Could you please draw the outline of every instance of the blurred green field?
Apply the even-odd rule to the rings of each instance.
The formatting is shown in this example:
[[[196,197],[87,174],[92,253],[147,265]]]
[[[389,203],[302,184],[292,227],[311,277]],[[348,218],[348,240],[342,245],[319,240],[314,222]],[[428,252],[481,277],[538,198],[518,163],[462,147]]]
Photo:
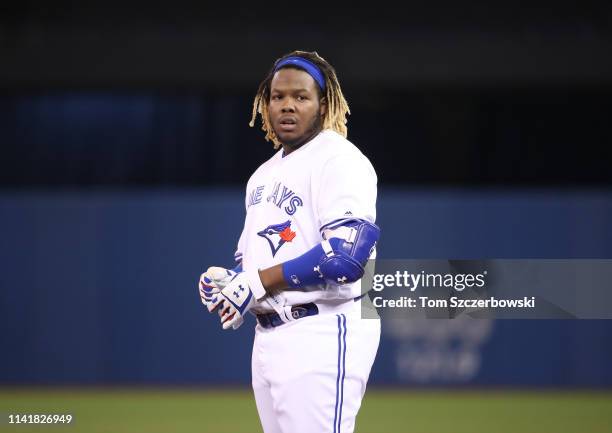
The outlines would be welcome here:
[[[173,433],[192,432],[215,433],[248,433],[261,431],[253,398],[249,390],[189,390],[68,388],[64,389],[0,389],[0,413],[3,417],[0,432],[114,432]],[[357,422],[357,433],[564,433],[595,433],[612,432],[612,393],[595,392],[485,391],[403,391],[372,389],[367,392]],[[8,425],[8,413],[71,413],[75,418],[71,425],[44,426]]]

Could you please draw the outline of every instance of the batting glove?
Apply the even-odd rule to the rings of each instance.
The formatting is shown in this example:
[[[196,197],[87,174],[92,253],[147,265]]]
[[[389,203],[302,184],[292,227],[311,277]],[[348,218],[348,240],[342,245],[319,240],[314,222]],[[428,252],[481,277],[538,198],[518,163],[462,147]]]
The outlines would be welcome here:
[[[265,292],[261,283],[258,272],[255,270],[248,272],[242,272],[235,275],[232,279],[219,293],[217,302],[213,304],[212,310],[219,308],[219,314],[223,329],[226,330],[230,328],[236,329],[242,325],[246,312],[257,303],[255,292],[256,293],[260,290]]]
[[[236,274],[234,271],[220,267],[209,267],[207,271],[200,276],[199,285],[199,290],[202,303],[206,306],[209,312],[212,312],[219,300],[218,295],[221,291],[231,280]]]

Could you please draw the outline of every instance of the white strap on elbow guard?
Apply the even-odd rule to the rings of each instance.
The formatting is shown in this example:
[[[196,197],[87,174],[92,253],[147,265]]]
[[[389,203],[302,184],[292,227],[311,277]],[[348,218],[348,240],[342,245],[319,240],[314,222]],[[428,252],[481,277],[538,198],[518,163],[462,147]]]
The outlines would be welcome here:
[[[351,243],[355,241],[357,235],[357,231],[355,228],[344,226],[340,226],[334,229],[325,229],[323,232],[323,239],[326,241],[332,238],[339,238]]]
[[[351,227],[344,226],[340,226],[334,229],[325,229],[322,234],[324,240],[320,243],[327,257],[331,257],[335,254],[330,244],[329,239],[334,238],[339,238],[345,240],[346,242],[353,243],[355,242],[358,232],[355,228]],[[376,252],[374,248],[370,257],[373,260],[376,256]]]

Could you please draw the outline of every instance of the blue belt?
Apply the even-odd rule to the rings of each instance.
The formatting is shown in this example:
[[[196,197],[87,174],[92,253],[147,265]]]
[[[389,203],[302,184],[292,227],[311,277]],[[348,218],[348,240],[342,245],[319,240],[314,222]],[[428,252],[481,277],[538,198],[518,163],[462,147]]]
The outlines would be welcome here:
[[[312,303],[308,303],[306,304],[297,305],[291,307],[291,313],[293,318],[297,320],[298,319],[319,314],[319,310],[316,304]],[[260,314],[256,314],[257,321],[262,327],[267,329],[279,326],[285,323],[277,313],[264,313]],[[356,302],[362,299],[367,294],[363,294],[354,298],[353,301]]]
[[[309,304],[296,305],[291,307],[291,314],[294,319],[298,319],[310,316],[317,315],[319,312],[317,305],[313,303],[307,303]],[[261,314],[257,314],[256,317],[258,322],[262,327],[267,329],[279,326],[285,323],[280,317],[277,313],[265,313]]]

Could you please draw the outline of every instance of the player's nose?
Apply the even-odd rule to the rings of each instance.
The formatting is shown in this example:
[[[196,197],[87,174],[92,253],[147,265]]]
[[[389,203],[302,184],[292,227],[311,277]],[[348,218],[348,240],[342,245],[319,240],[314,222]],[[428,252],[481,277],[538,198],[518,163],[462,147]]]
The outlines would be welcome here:
[[[290,101],[285,101],[281,108],[282,112],[293,112],[295,111],[295,107],[293,103]]]

